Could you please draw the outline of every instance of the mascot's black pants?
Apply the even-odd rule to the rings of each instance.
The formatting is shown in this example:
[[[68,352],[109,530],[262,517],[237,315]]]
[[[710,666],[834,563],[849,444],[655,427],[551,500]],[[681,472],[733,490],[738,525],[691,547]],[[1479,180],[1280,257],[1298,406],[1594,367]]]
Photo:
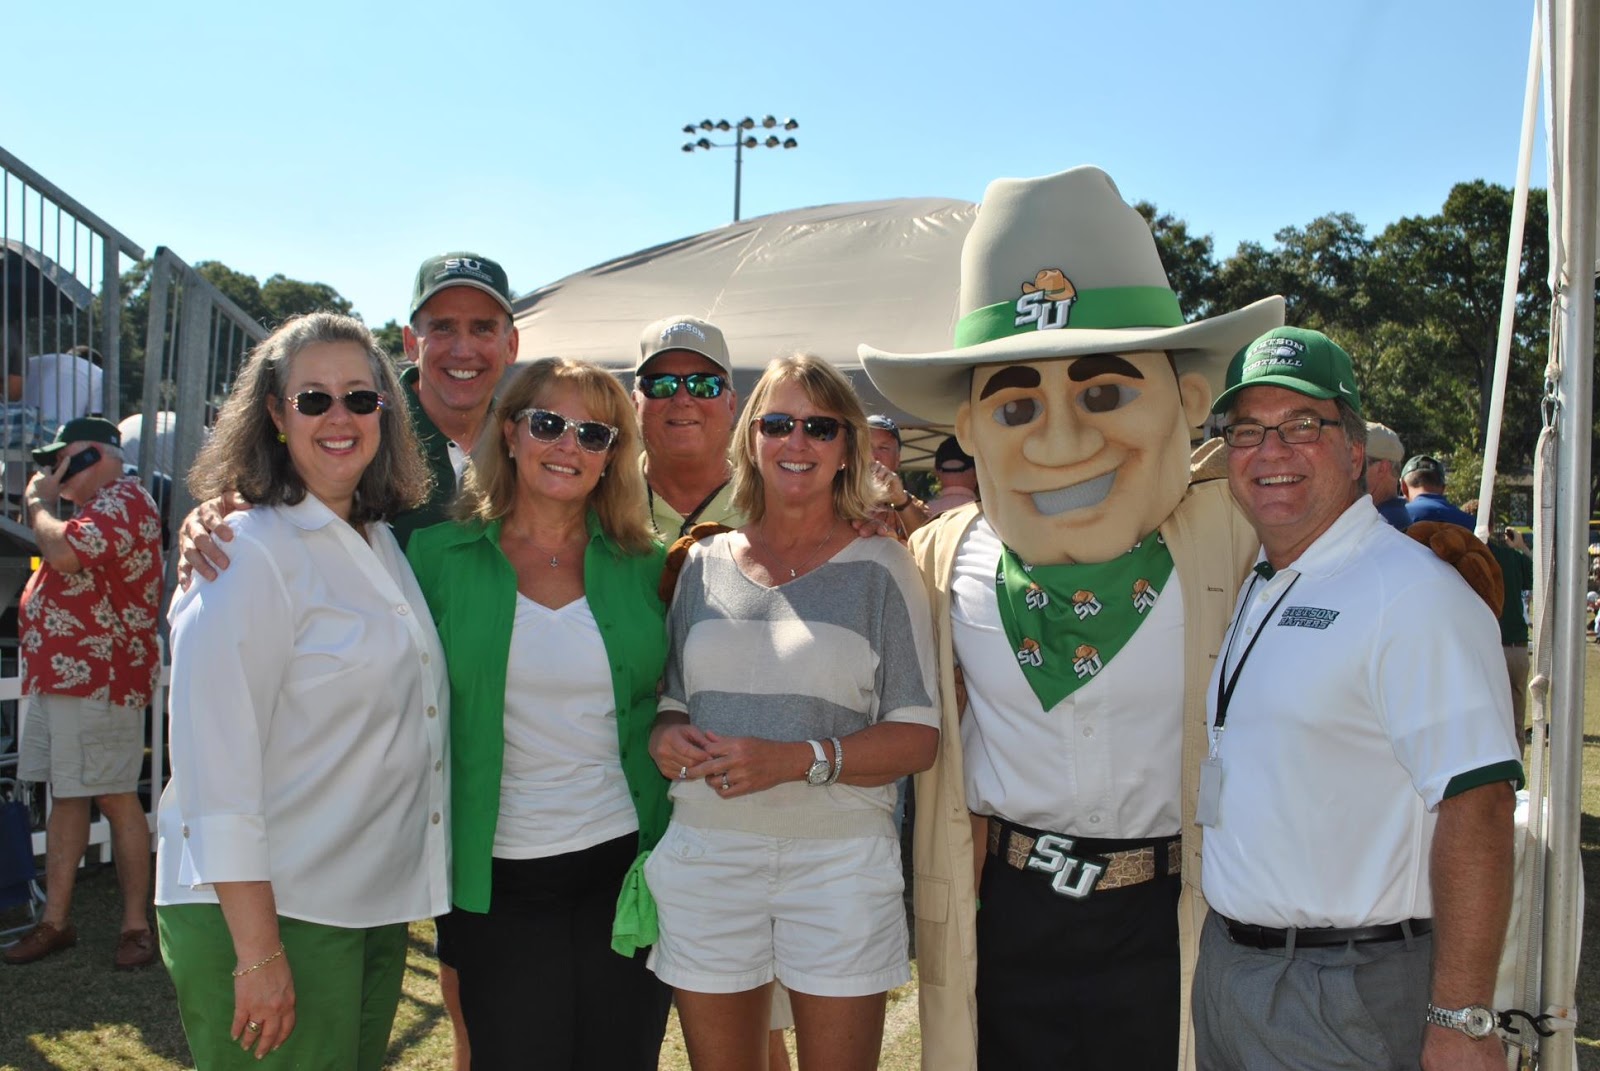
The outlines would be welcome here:
[[[1173,875],[1118,889],[1095,891],[1080,901],[1055,892],[1049,874],[1016,869],[992,855],[985,861],[977,920],[978,1065],[981,1071],[1058,1071],[1062,1069],[1120,1068],[1130,1071],[1169,1071],[1177,1064],[1180,969],[1177,910],[1182,878]]]

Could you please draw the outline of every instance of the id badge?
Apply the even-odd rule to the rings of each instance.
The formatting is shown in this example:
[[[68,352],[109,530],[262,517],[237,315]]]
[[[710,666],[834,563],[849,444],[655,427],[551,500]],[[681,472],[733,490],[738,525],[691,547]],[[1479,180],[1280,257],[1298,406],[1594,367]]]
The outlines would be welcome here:
[[[1199,825],[1207,827],[1215,826],[1218,820],[1223,773],[1220,761],[1215,756],[1206,758],[1201,765],[1198,798],[1195,819]]]

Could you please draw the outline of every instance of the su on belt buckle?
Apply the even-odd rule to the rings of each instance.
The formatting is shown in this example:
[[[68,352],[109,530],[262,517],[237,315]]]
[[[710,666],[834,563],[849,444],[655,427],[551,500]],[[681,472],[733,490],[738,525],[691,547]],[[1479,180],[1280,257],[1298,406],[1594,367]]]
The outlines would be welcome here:
[[[1070,852],[1074,844],[1073,839],[1053,834],[1046,834],[1037,838],[1026,864],[1027,868],[1052,874],[1051,886],[1056,893],[1076,899],[1085,899],[1091,894],[1105,870],[1105,865],[1074,856]]]

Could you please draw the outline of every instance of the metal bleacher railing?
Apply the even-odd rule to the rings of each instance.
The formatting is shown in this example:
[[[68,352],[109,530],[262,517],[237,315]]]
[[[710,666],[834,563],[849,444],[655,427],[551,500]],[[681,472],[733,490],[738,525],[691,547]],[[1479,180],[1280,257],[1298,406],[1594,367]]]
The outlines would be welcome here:
[[[15,781],[23,708],[16,611],[19,595],[37,563],[35,542],[20,512],[20,493],[32,468],[30,450],[52,437],[60,423],[75,416],[96,414],[119,420],[124,372],[133,373],[130,396],[139,398],[138,415],[123,422],[124,440],[139,439],[125,459],[157,497],[166,532],[173,532],[193,504],[183,479],[203,443],[207,428],[249,350],[267,331],[192,267],[164,246],[146,263],[145,251],[9,152],[0,147],[0,483],[0,713],[0,796],[28,795]],[[153,829],[155,805],[166,780],[165,732],[168,671],[164,633],[161,677],[148,720],[148,765],[140,788]],[[125,304],[136,295],[148,308],[142,360],[124,368],[125,349],[138,350],[137,323],[124,323]],[[146,269],[143,294],[125,293],[124,256]],[[102,818],[91,826],[90,845],[109,857],[109,826]],[[164,597],[171,597],[176,565],[168,552]],[[36,854],[44,851],[44,833],[38,828],[31,835]],[[38,819],[45,809],[29,798]]]

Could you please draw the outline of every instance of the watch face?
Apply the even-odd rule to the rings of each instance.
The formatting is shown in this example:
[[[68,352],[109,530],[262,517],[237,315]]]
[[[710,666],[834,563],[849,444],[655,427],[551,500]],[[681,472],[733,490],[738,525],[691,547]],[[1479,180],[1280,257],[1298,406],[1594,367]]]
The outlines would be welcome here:
[[[1487,1037],[1494,1029],[1496,1024],[1496,1018],[1493,1012],[1486,1008],[1479,1006],[1471,1006],[1463,1010],[1465,1019],[1464,1026],[1464,1032],[1475,1038]]]
[[[820,760],[812,764],[808,770],[806,779],[810,785],[817,786],[824,784],[829,778],[831,771],[831,765],[825,760]]]

